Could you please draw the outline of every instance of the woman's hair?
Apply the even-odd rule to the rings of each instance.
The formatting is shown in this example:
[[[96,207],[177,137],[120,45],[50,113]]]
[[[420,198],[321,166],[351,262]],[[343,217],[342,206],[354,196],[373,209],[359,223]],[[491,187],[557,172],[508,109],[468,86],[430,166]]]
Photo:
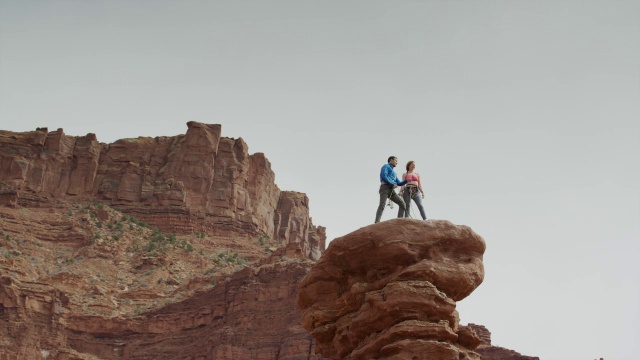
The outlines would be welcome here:
[[[412,163],[413,165],[414,161],[412,160],[413,161],[409,161],[406,166],[406,170],[409,171],[409,169]]]

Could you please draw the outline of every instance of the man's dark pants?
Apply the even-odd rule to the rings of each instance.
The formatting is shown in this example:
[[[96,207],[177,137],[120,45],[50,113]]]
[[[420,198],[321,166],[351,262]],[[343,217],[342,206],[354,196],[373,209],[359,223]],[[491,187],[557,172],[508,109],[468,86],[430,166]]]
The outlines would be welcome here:
[[[381,184],[379,191],[380,199],[378,209],[377,208],[375,223],[379,222],[386,204],[387,198],[388,200],[391,195],[390,199],[395,203],[402,209],[405,209],[406,206],[404,200],[394,191],[392,187],[386,184]]]

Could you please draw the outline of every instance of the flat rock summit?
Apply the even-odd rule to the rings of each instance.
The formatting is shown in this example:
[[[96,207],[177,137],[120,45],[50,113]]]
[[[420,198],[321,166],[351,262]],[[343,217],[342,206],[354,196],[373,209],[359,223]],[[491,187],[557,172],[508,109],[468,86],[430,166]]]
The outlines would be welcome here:
[[[303,193],[278,189],[268,158],[262,153],[250,154],[245,140],[222,137],[221,125],[189,122],[185,134],[168,137],[122,139],[110,144],[100,143],[96,135],[74,136],[42,127],[26,133],[0,130],[0,360],[175,359],[193,360],[448,359],[536,359],[491,344],[491,333],[483,325],[460,325],[455,303],[467,297],[483,282],[485,241],[470,228],[443,220],[397,219],[367,226],[327,243],[325,228],[314,224],[310,215],[310,199]]]

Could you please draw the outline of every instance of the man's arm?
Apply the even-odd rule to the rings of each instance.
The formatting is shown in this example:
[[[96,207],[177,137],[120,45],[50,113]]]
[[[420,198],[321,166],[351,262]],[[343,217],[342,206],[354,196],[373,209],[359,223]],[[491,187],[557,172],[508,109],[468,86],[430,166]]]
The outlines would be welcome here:
[[[384,166],[382,169],[381,179],[386,183],[391,186],[401,186],[406,184],[408,180],[400,181],[399,180],[395,172],[391,166]]]
[[[386,165],[382,167],[381,180],[391,186],[397,185],[397,177],[391,166]]]

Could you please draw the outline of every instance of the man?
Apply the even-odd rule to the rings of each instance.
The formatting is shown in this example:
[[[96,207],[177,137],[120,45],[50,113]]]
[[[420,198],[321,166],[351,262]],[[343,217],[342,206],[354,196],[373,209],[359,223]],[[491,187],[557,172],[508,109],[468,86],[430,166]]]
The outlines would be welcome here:
[[[388,159],[388,163],[382,166],[380,174],[380,180],[381,184],[379,190],[380,200],[376,215],[375,223],[379,222],[383,212],[387,199],[390,199],[397,204],[402,209],[402,213],[404,213],[405,206],[404,200],[393,190],[399,186],[405,185],[408,181],[400,181],[397,176],[394,170],[398,163],[397,157],[391,155]]]

